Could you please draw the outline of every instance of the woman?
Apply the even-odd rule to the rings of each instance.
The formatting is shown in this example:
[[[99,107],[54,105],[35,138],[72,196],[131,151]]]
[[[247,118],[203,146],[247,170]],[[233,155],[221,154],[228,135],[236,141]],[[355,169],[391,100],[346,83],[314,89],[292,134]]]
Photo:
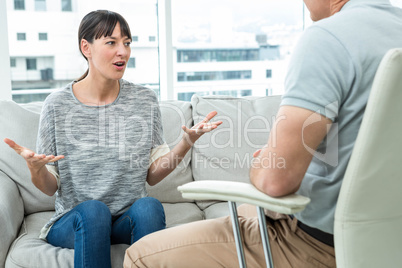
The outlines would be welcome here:
[[[145,235],[165,228],[165,218],[163,208],[159,201],[146,195],[145,182],[154,186],[171,172],[201,135],[216,128],[221,122],[208,123],[217,113],[212,111],[202,122],[190,129],[183,126],[184,134],[178,145],[170,151],[163,138],[160,112],[156,96],[152,90],[130,83],[122,79],[131,51],[130,45],[131,35],[128,24],[121,15],[108,11],[94,11],[84,17],[79,28],[79,47],[89,66],[87,72],[77,81],[72,82],[62,90],[49,95],[43,106],[40,122],[36,153],[8,139],[4,141],[25,159],[30,170],[33,183],[44,193],[51,196],[56,193],[55,214],[41,231],[41,237],[54,246],[75,249],[74,267],[111,267],[110,245],[120,243],[132,244]]]

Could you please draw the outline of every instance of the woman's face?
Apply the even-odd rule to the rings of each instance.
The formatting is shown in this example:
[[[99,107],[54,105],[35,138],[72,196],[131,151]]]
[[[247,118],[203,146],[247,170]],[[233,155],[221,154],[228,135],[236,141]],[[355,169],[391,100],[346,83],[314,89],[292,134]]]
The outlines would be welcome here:
[[[131,52],[130,43],[131,45],[131,37],[125,36],[121,36],[120,24],[117,23],[111,36],[103,37],[94,40],[92,44],[87,43],[88,49],[89,55],[86,55],[90,66],[90,75],[98,78],[103,77],[107,80],[118,80],[122,78],[124,74]]]

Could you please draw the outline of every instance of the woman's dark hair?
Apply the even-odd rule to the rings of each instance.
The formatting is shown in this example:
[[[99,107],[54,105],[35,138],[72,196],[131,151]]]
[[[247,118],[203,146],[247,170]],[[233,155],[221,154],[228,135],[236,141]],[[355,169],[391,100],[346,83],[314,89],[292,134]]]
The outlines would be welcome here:
[[[106,10],[96,10],[98,11],[93,11],[87,14],[82,20],[79,27],[78,36],[79,48],[81,53],[84,57],[87,61],[87,59],[81,50],[81,40],[84,39],[90,43],[93,43],[94,40],[103,37],[111,36],[114,30],[117,23],[120,23],[121,35],[126,36],[131,39],[131,32],[128,24],[126,20],[118,13]],[[89,70],[87,70],[77,81],[84,79],[88,74]]]

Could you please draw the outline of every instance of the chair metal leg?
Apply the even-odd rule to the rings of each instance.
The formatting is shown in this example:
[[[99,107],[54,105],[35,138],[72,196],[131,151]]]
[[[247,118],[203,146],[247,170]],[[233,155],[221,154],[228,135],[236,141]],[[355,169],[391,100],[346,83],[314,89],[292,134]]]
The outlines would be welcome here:
[[[238,216],[237,212],[236,203],[231,201],[228,201],[230,214],[232,222],[233,229],[235,240],[238,258],[240,268],[246,268],[246,264],[244,255],[244,251],[243,247],[241,234],[238,220]]]
[[[257,207],[258,218],[259,222],[260,231],[263,245],[265,258],[266,262],[267,268],[274,268],[273,264],[271,251],[269,242],[268,235],[266,220],[264,209],[260,207]]]

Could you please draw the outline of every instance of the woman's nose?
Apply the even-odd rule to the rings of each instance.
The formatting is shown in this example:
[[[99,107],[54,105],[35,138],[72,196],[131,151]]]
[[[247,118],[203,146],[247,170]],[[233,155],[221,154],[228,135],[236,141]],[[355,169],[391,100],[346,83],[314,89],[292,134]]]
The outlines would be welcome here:
[[[129,54],[130,48],[131,47],[129,47],[124,44],[120,44],[117,49],[117,54],[120,56],[127,56],[125,55]]]

